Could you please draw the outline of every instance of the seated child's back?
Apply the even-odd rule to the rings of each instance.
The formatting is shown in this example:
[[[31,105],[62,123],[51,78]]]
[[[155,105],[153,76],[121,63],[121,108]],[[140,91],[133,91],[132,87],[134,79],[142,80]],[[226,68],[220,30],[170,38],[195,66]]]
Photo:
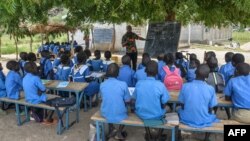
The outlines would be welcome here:
[[[70,60],[68,56],[64,54],[60,57],[61,63],[57,68],[56,75],[56,80],[68,81],[69,79],[68,80],[71,71],[70,62]]]
[[[135,72],[134,78],[136,82],[140,81],[141,80],[145,80],[147,77],[147,75],[145,71],[147,63],[151,60],[150,57],[146,56],[144,56],[142,60],[142,62],[143,68],[140,69]]]
[[[119,122],[127,118],[128,117],[127,110],[125,103],[130,101],[130,97],[127,85],[126,83],[118,80],[115,78],[117,77],[119,72],[119,68],[117,64],[113,63],[108,66],[107,72],[106,76],[107,74],[108,79],[104,81],[101,85],[100,89],[102,98],[101,111],[101,115],[109,122],[110,122],[114,123]]]
[[[127,83],[128,87],[134,87],[134,73],[135,73],[133,69],[131,69],[130,64],[131,60],[129,56],[128,55],[124,55],[122,58],[123,67],[122,65],[119,70],[119,74],[117,78],[118,80],[123,81]]]
[[[150,61],[147,65],[146,69],[147,75],[147,76],[146,80],[142,80],[140,81],[136,84],[134,94],[133,92],[133,97],[136,101],[135,103],[136,113],[140,118],[144,120],[151,119],[162,119],[164,116],[166,112],[163,107],[162,105],[165,105],[170,98],[168,92],[163,84],[159,81],[155,79],[156,74],[157,76],[158,70],[158,66],[156,62],[154,61]]]
[[[112,56],[110,51],[105,51],[104,56],[105,56],[105,60],[103,60],[103,71],[106,72],[107,70],[108,65],[112,63],[115,63],[111,60],[111,56]]]
[[[213,87],[205,83],[205,78],[207,78],[210,71],[208,66],[203,64],[198,67],[196,73],[196,79],[189,83],[185,83],[182,88],[180,92],[178,100],[179,100],[182,105],[182,109],[179,109],[180,122],[181,122],[188,125],[192,127],[200,128],[210,126],[212,125],[212,123],[217,121],[216,115],[210,113],[209,109],[211,109],[215,106],[217,105],[217,100],[215,91]]]
[[[94,53],[95,57],[96,58],[91,60],[91,65],[93,69],[93,71],[97,71],[98,72],[102,70],[103,68],[103,61],[101,59],[101,54],[100,50],[96,50]]]
[[[5,78],[6,78],[3,72],[2,73],[3,67],[2,69],[2,65],[0,62],[0,99],[2,97],[6,97],[7,93],[6,92],[5,82]]]
[[[46,88],[43,84],[40,78],[36,75],[37,73],[37,67],[35,63],[33,62],[30,62],[26,63],[24,68],[27,73],[23,79],[23,87],[25,95],[25,100],[30,103],[35,104],[41,103],[42,102],[46,102],[47,97],[45,93],[46,89]]]
[[[6,77],[5,83],[7,95],[8,98],[13,99],[19,99],[20,95],[20,91],[22,90],[22,79],[20,74],[19,73],[20,67],[18,62],[14,61],[9,61],[6,66],[9,71]]]

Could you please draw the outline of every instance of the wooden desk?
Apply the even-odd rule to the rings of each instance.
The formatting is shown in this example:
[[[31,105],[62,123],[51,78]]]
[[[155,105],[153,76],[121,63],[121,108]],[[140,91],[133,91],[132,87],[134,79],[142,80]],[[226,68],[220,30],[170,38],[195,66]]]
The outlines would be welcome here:
[[[216,107],[226,107],[230,108],[234,106],[233,105],[231,101],[226,101],[224,95],[225,94],[218,94],[216,95],[217,97],[217,101],[218,103]],[[179,91],[170,91],[169,94],[170,92],[170,97],[171,97],[169,101],[167,102],[173,104],[173,108],[174,110],[176,109],[176,105],[180,103],[178,99],[179,95]]]
[[[42,80],[44,85],[45,85],[46,89],[54,90],[56,91],[73,92],[76,94],[76,98],[77,112],[76,111],[77,115],[77,122],[79,122],[79,118],[80,104],[81,101],[83,96],[84,96],[84,100],[85,108],[87,108],[86,97],[83,92],[84,92],[84,90],[88,85],[88,83],[71,82],[70,81],[68,85],[66,86],[68,87],[57,87],[60,82],[64,82],[63,81],[53,80]],[[86,109],[85,110],[86,112]]]

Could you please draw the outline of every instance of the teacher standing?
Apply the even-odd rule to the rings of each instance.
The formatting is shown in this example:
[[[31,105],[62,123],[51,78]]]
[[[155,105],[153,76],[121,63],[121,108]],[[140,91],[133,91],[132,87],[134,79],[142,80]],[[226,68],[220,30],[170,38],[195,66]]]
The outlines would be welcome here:
[[[137,58],[138,54],[136,44],[136,40],[145,40],[145,39],[139,36],[133,32],[132,33],[132,28],[129,24],[127,27],[127,32],[123,35],[122,40],[122,46],[125,47],[126,47],[126,53],[129,57],[130,56],[132,62],[132,66],[133,70],[136,70],[137,64]]]

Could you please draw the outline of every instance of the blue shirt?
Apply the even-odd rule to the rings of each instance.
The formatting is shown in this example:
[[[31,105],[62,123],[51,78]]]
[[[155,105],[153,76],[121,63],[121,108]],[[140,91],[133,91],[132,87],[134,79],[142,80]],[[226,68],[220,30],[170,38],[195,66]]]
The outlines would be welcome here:
[[[41,58],[40,64],[43,64],[44,69],[43,67],[44,71],[43,69],[44,75],[45,77],[46,75],[47,79],[52,79],[49,75],[50,72],[53,71],[53,66],[51,61],[49,60],[51,59],[46,59],[46,60],[45,62],[45,58]]]
[[[7,75],[5,82],[6,89],[7,95],[8,98],[13,99],[19,99],[19,93],[22,89],[22,78],[18,72],[13,71],[9,71],[9,73]]]
[[[207,84],[203,81],[197,80],[193,80],[192,82],[186,83],[183,86],[180,92],[178,100],[183,104],[184,104],[184,109],[179,109],[179,113],[180,121],[181,122],[189,126],[197,128],[201,128],[211,126],[213,122],[217,122],[218,121],[216,117],[216,115],[212,114],[209,113],[209,108],[212,108],[217,105],[217,100],[215,91],[213,87]]]
[[[5,84],[5,76],[2,71],[1,69],[0,72],[0,99],[2,97],[6,97],[7,96]]]
[[[89,67],[87,65],[83,65],[77,66],[79,65],[73,65],[75,66],[71,68],[71,71],[69,77],[72,77],[73,78],[73,82],[85,82],[85,77],[89,75],[90,75]]]
[[[162,68],[166,65],[164,61],[160,60],[159,62],[158,60],[158,79],[161,80],[160,72]]]
[[[147,75],[145,71],[146,68],[145,67],[141,69],[136,71],[134,75],[135,82],[138,82],[140,80],[145,80],[147,77]]]
[[[57,68],[56,74],[56,78],[55,76],[56,80],[68,81],[69,76],[71,71],[71,67],[67,66],[63,66],[61,63]]]
[[[125,102],[129,102],[131,98],[129,94],[128,88],[126,83],[118,80],[114,78],[109,78],[103,82],[100,87],[100,91],[102,99],[101,109],[101,114],[108,122],[113,123],[117,123],[127,118],[128,117],[127,113],[127,109],[125,103]]]
[[[47,96],[45,93],[41,93],[43,94],[39,95],[38,91],[45,92],[46,90],[45,86],[42,83],[41,79],[37,76],[30,73],[27,73],[23,79],[23,87],[25,95],[25,99],[27,103],[28,102],[32,104],[38,104],[42,102],[46,102]]]
[[[103,72],[106,72],[109,64],[113,63],[113,61],[111,60],[104,60],[103,63]]]
[[[131,67],[127,65],[124,65],[120,67],[119,74],[117,78],[118,80],[123,81],[127,83],[128,87],[134,87],[135,83],[134,77],[134,73],[135,73],[133,69],[131,69]]]
[[[93,67],[93,71],[97,71],[98,72],[102,70],[103,68],[103,61],[100,59],[96,60],[95,59],[91,60],[91,66]]]
[[[167,90],[164,85],[164,84],[152,77],[147,77],[146,80],[141,80],[136,84],[134,94],[133,92],[133,97],[136,101],[135,106],[136,110],[136,114],[137,114],[139,118],[146,120],[147,119],[160,119],[165,115],[166,111],[162,106],[162,105],[167,103],[167,102],[170,98],[169,94]]]
[[[230,79],[225,89],[224,90],[225,95],[227,96],[231,96],[232,102],[234,106],[234,107],[239,108],[246,109],[250,109],[250,75],[246,76],[240,76]]]
[[[166,67],[164,66],[160,69],[159,73],[160,75],[160,79],[163,83],[164,81],[164,80],[167,74],[166,73],[163,67]],[[175,64],[174,66],[173,64],[170,68],[169,66],[170,71],[173,72],[174,72],[174,71],[176,68]],[[181,72],[179,68],[179,73],[181,77]]]
[[[196,68],[192,68],[194,69],[188,69],[187,72],[186,78],[187,82],[191,82],[196,79],[196,72],[195,74]]]
[[[219,70],[219,71],[223,76],[226,82],[227,83],[231,76],[234,75],[234,71],[235,71],[234,67],[231,62],[229,62],[226,64],[221,66]]]
[[[56,58],[53,63],[53,68],[57,68],[60,64],[61,63],[60,58]]]
[[[142,63],[140,63],[137,68],[137,70],[139,70],[145,67],[145,66],[142,65]]]

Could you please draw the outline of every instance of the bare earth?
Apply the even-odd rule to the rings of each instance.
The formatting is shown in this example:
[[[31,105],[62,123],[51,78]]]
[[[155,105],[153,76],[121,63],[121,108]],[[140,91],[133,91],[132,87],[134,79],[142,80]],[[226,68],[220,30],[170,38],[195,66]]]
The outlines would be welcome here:
[[[85,113],[81,108],[80,117],[80,122],[72,127],[61,135],[56,135],[56,126],[48,126],[39,124],[32,121],[21,126],[17,126],[15,112],[14,110],[8,110],[8,115],[0,115],[0,140],[3,141],[88,141],[89,126],[90,122],[91,124],[90,118],[100,107],[94,108]],[[126,131],[128,132],[128,136],[127,141],[144,141],[144,129],[135,127],[126,127]],[[183,135],[184,141],[200,141],[204,139],[204,134],[196,134],[198,133],[190,135]],[[196,53],[199,59],[203,61],[203,55],[205,50],[199,49],[181,49],[183,50],[187,50],[191,53]],[[213,134],[209,137],[211,141],[223,141],[223,134]],[[15,58],[15,55],[4,55],[0,62],[2,63],[4,68],[5,68],[7,60]],[[217,56],[220,64],[224,64],[224,57],[225,51],[216,51]],[[225,111],[219,111],[217,114],[220,119],[226,119]],[[250,53],[244,53],[246,60],[246,62],[250,63]],[[4,72],[7,73],[7,69],[4,69]],[[169,139],[171,134],[168,134]],[[72,116],[76,115],[72,113]],[[73,117],[70,118],[73,119]]]

